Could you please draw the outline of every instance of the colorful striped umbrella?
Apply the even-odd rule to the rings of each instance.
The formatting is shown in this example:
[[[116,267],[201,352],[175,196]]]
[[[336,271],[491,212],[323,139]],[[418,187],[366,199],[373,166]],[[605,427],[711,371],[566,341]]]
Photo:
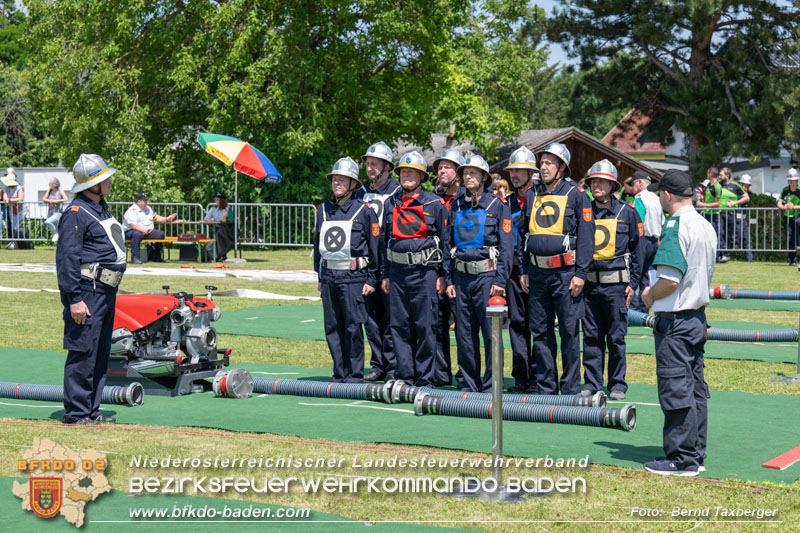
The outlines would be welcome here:
[[[267,182],[276,183],[280,181],[281,175],[268,158],[260,151],[246,142],[234,137],[210,133],[198,133],[197,140],[206,151],[219,159],[228,166],[233,165],[235,170],[241,172],[257,179],[263,179]]]
[[[238,228],[239,224],[238,199],[238,171],[257,179],[272,183],[279,183],[281,175],[268,158],[260,151],[246,142],[231,136],[204,132],[198,134],[197,141],[206,151],[220,160],[228,166],[232,165],[237,172],[235,176],[235,186],[234,203],[235,213],[234,236],[234,256],[238,251]]]

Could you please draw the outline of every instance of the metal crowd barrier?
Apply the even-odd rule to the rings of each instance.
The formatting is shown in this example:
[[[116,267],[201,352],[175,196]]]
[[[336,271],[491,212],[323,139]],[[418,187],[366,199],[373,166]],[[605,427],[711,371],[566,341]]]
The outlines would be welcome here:
[[[309,204],[272,204],[238,203],[238,224],[239,246],[302,247],[312,246],[315,224],[316,206]],[[9,209],[4,206],[0,210],[0,241],[33,242],[51,241],[53,234],[46,224],[48,205],[42,202],[23,202],[26,216],[11,218]],[[200,203],[150,202],[149,204],[158,215],[166,216],[177,212],[177,219],[185,222],[177,223],[156,224],[155,227],[163,231],[167,237],[177,237],[181,234],[196,233],[204,233],[210,237],[214,234],[211,225],[203,223],[206,211],[215,204],[209,204],[204,208]],[[109,202],[109,207],[113,216],[122,223],[125,212],[134,202]],[[236,210],[237,204],[228,204]]]
[[[796,226],[794,242],[790,242],[787,226],[790,219],[785,216],[785,212],[775,207],[749,207],[729,210],[711,214],[703,213],[715,229],[718,237],[718,250],[725,252],[788,252],[795,249],[799,243],[797,238],[800,231],[800,216],[792,219]]]

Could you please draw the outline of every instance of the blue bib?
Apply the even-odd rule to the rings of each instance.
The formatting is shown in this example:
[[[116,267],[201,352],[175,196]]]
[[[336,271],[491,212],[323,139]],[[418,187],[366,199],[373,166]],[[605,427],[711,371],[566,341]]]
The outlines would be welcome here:
[[[471,210],[460,210],[456,212],[455,221],[455,226],[453,231],[456,248],[462,249],[473,248],[483,248],[486,222],[486,210]]]

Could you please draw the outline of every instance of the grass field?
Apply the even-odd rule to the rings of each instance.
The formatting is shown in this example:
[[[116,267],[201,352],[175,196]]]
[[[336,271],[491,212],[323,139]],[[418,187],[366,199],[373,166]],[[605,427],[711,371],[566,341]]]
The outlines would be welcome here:
[[[270,496],[229,493],[226,497],[294,506],[340,515],[361,522],[402,521],[434,521],[438,525],[497,531],[647,530],[686,531],[703,522],[700,529],[715,531],[749,531],[771,527],[781,530],[796,530],[800,518],[800,480],[790,485],[754,484],[711,479],[661,478],[642,471],[598,465],[572,472],[553,471],[551,475],[582,475],[590,488],[586,494],[554,495],[517,504],[466,500],[426,495],[307,495],[301,492]],[[461,451],[382,444],[361,444],[267,434],[237,433],[188,427],[174,428],[120,425],[85,428],[65,427],[56,422],[28,421],[0,418],[0,475],[15,476],[15,461],[36,436],[45,436],[72,448],[108,450],[112,466],[109,473],[112,486],[125,491],[130,475],[153,476],[177,474],[192,475],[192,471],[173,472],[161,469],[130,469],[128,462],[131,455],[195,457],[273,455],[318,456],[334,458],[360,453],[374,458],[425,454],[458,458],[476,455]],[[0,346],[61,351],[61,309],[57,293],[0,293]],[[325,342],[221,335],[218,344],[233,348],[232,358],[238,362],[271,362],[308,367],[329,367],[330,357]],[[754,393],[800,395],[800,385],[767,383],[768,376],[795,374],[797,365],[711,359],[706,360],[706,378],[712,390],[734,390]],[[172,291],[205,292],[203,286],[210,283],[221,289],[248,288],[293,295],[317,295],[315,284],[246,281],[229,278],[188,278],[129,275],[121,287],[128,291],[161,292],[161,285],[170,285]],[[800,273],[780,263],[757,264],[734,262],[718,266],[713,283],[757,289],[800,290]],[[311,269],[308,249],[245,252],[246,263],[242,268]],[[714,522],[713,509],[717,508],[778,509],[782,524]],[[711,311],[708,318],[780,324],[797,328],[798,318],[794,312]],[[57,288],[55,273],[0,272],[0,286],[32,289]],[[628,382],[655,384],[655,361],[653,356],[628,354]],[[53,263],[53,249],[39,248],[33,251],[0,251],[1,263]],[[223,312],[269,303],[258,300],[219,297],[215,300]],[[698,519],[672,518],[668,514],[675,508],[712,508],[712,516]],[[475,475],[485,479],[489,471],[461,468],[450,470],[418,470],[417,475]],[[641,517],[630,511],[635,507],[666,510],[667,516],[651,522],[627,522]],[[391,469],[373,468],[366,475],[378,477],[398,475]],[[365,474],[349,467],[335,472],[342,475]],[[246,470],[233,470],[225,475],[254,475]],[[314,474],[320,471],[299,469],[291,475]],[[507,350],[505,373],[510,374],[510,354]],[[558,457],[557,444],[547,453]],[[308,305],[304,302],[280,302],[287,305]],[[512,468],[507,475],[525,474]],[[760,438],[744,431],[743,438]],[[671,523],[664,520],[691,520]]]

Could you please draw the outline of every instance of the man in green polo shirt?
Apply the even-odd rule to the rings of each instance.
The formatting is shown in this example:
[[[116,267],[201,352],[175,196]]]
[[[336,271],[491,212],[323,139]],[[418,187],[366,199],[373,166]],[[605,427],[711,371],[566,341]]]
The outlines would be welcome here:
[[[745,203],[749,202],[749,196],[739,184],[731,180],[732,174],[732,169],[725,167],[720,170],[719,177],[719,184],[721,185],[720,206],[720,225],[718,233],[719,235],[719,248],[727,250],[718,258],[718,262],[723,263],[730,260],[729,252],[736,247],[735,231],[736,225],[735,208]]]
[[[798,180],[800,176],[797,169],[791,168],[787,173],[788,186],[783,189],[777,202],[778,208],[782,210],[786,219],[786,229],[788,237],[789,253],[789,262],[790,266],[797,266],[797,253],[798,235],[800,232],[800,190],[798,190]]]
[[[696,476],[705,470],[707,431],[707,402],[709,391],[704,379],[704,351],[707,324],[704,310],[709,301],[709,288],[715,267],[716,247],[716,236],[710,223],[700,216],[692,205],[692,180],[686,172],[671,169],[664,173],[661,181],[648,187],[651,192],[660,191],[661,205],[670,215],[663,227],[660,245],[653,264],[657,271],[657,280],[643,292],[642,298],[645,304],[655,312],[654,334],[656,353],[656,367],[659,402],[664,413],[663,444],[665,456],[646,463],[643,467],[651,472],[663,475]]]
[[[707,178],[708,184],[706,187],[704,202],[696,202],[696,207],[702,210],[704,216],[711,224],[717,234],[719,234],[720,211],[719,209],[721,201],[722,189],[721,185],[718,180],[719,176],[719,170],[715,167],[711,167],[707,169]]]

